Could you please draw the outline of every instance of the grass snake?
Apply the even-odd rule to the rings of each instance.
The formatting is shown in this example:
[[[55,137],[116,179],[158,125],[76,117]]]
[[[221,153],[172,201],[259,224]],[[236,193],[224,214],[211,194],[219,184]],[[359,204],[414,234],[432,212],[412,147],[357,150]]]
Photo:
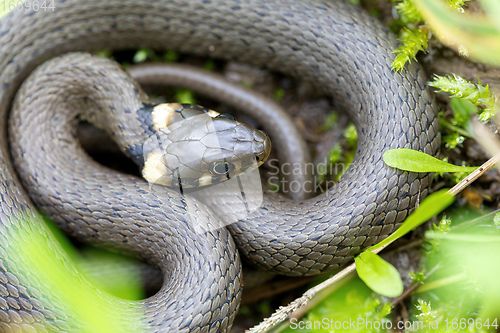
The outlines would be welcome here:
[[[263,206],[246,218],[228,227],[232,237],[222,228],[193,239],[193,234],[186,223],[183,197],[150,189],[143,182],[114,173],[100,179],[102,200],[73,193],[52,193],[55,210],[59,204],[63,211],[81,217],[66,226],[67,230],[85,240],[124,248],[148,259],[165,270],[166,282],[158,294],[135,305],[144,309],[144,320],[153,331],[226,331],[232,324],[241,292],[240,264],[233,241],[250,261],[268,270],[294,276],[316,274],[337,268],[352,259],[355,254],[390,234],[412,210],[418,198],[426,195],[431,180],[429,175],[400,172],[384,165],[381,153],[390,148],[412,148],[432,154],[437,151],[439,141],[437,114],[421,68],[414,64],[396,74],[391,68],[395,38],[375,20],[360,9],[342,1],[182,0],[160,1],[121,0],[99,1],[67,1],[56,1],[54,11],[14,11],[0,20],[0,115],[2,123],[0,165],[0,254],[0,323],[3,329],[35,328],[67,331],[71,315],[43,297],[51,291],[17,273],[24,264],[8,254],[10,229],[17,227],[43,231],[40,227],[16,218],[22,212],[33,214],[34,210],[14,173],[7,144],[6,119],[16,91],[27,76],[45,60],[67,52],[150,47],[249,63],[284,73],[308,82],[335,100],[336,104],[350,115],[358,130],[358,147],[354,161],[342,179],[323,195],[300,202],[265,197]],[[142,196],[146,203],[169,201],[168,209],[138,203],[135,196]],[[209,224],[218,219],[200,206],[199,217]],[[134,218],[142,216],[141,209],[150,210],[154,215],[134,224]],[[122,216],[125,222],[111,224],[116,216]],[[88,203],[91,208],[76,207],[76,202]],[[105,205],[99,214],[96,204]],[[168,223],[159,218],[165,212]],[[117,197],[127,199],[116,204]],[[114,233],[112,228],[119,228],[122,232]],[[112,222],[101,222],[108,216]]]

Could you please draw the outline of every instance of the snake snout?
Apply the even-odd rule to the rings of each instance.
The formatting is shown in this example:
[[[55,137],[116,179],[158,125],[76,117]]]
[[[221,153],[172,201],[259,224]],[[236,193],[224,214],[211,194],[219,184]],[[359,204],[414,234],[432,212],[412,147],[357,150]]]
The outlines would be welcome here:
[[[255,130],[257,131],[254,131],[254,145],[253,150],[255,154],[256,159],[259,166],[263,164],[266,161],[270,154],[271,148],[271,143],[270,139],[265,132],[259,130]]]

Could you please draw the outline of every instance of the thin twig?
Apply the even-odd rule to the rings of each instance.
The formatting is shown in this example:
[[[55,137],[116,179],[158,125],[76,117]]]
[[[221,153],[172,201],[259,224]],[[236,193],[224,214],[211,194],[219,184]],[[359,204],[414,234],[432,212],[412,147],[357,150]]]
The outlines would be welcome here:
[[[455,195],[461,192],[465,188],[491,168],[496,164],[500,162],[500,152],[495,155],[482,165],[465,178],[447,192],[452,195]]]
[[[394,299],[391,303],[391,307],[393,308],[405,299],[417,289],[420,285],[420,283],[418,282],[413,282],[409,287],[405,289],[401,295]]]
[[[474,133],[477,139],[477,142],[482,145],[484,149],[488,151],[493,157],[448,191],[449,194],[455,195],[462,191],[466,187],[483,174],[490,169],[496,164],[500,166],[500,144],[498,141],[485,125],[474,119],[472,122]]]
[[[270,316],[257,325],[246,331],[248,333],[265,333],[277,327],[281,323],[288,319],[295,318],[294,314],[301,312],[301,308],[307,306],[311,299],[315,298],[315,303],[319,302],[330,294],[327,292],[330,288],[335,289],[341,281],[355,274],[356,265],[353,263],[348,266],[327,280],[308,290],[300,297],[296,299],[286,306],[281,307]],[[384,249],[392,243],[392,241],[372,252],[374,253],[378,253]]]
[[[268,332],[282,322],[290,318],[290,315],[295,311],[306,304],[317,294],[324,289],[325,289],[334,285],[344,278],[355,272],[355,264],[353,263],[329,279],[314,287],[305,292],[302,296],[296,299],[286,306],[280,308],[268,318],[266,319],[246,332],[251,333],[263,333]]]

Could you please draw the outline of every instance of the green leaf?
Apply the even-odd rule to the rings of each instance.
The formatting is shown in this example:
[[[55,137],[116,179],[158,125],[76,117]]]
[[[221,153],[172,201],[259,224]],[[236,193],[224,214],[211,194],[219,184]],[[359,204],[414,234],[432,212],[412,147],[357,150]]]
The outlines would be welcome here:
[[[100,249],[86,246],[81,249],[83,257],[77,261],[78,267],[96,287],[120,298],[131,300],[137,300],[144,299],[145,295],[141,285],[142,281],[141,276],[141,266],[140,261]],[[121,277],[119,279],[113,278],[117,276]]]
[[[301,329],[295,326],[291,320],[289,327],[279,332],[286,333],[329,333],[333,332],[352,333],[377,333],[386,331],[379,328],[368,327],[362,324],[358,326],[350,324],[351,326],[346,325],[335,328],[335,323],[356,323],[362,320],[366,323],[380,323],[383,328],[390,324],[390,317],[386,317],[390,312],[391,308],[390,303],[385,303],[381,300],[381,296],[375,293],[370,289],[357,277],[354,278],[347,279],[336,289],[315,306],[300,320],[304,322],[316,323],[324,322],[326,317],[330,325],[327,327],[319,327],[308,329]],[[243,306],[241,312],[245,311],[253,316],[256,311],[248,309],[247,306]]]
[[[373,251],[406,234],[406,233],[420,225],[436,215],[453,203],[455,196],[448,194],[446,188],[430,195],[422,202],[417,210],[407,218],[400,228],[389,237],[368,249],[355,258],[355,261],[359,277],[373,290],[382,295],[389,297],[397,297],[402,293],[403,289],[401,278],[395,268],[391,265],[372,252]]]
[[[456,148],[457,146],[462,147],[462,145],[465,140],[464,136],[463,136],[456,132],[443,136],[443,140],[445,144],[445,147],[452,149]]]
[[[149,50],[147,49],[139,49],[135,54],[133,58],[133,62],[136,63],[140,63],[145,62],[146,58],[147,59],[149,52]]]
[[[368,287],[379,294],[389,297],[398,297],[403,291],[403,284],[398,271],[390,264],[377,255],[369,251],[365,251],[355,258],[356,268],[359,276]]]
[[[500,227],[500,213],[497,213],[494,217],[493,221],[495,225],[496,226],[498,227],[496,228]]]
[[[285,93],[286,92],[282,89],[276,89],[275,91],[274,89],[273,96],[274,94],[274,99],[275,101],[279,101],[282,100],[283,97]]]
[[[177,52],[173,51],[167,51],[164,53],[163,60],[165,62],[178,62],[179,58],[179,54]]]
[[[404,235],[408,232],[419,226],[438,214],[454,202],[455,197],[447,193],[447,189],[442,189],[442,190],[435,192],[422,201],[420,205],[404,222],[392,235],[375,245],[369,248],[367,251],[372,251],[383,246]]]
[[[175,90],[175,100],[180,103],[187,104],[196,104],[196,100],[195,98],[192,90],[181,88],[179,88]]]
[[[410,149],[392,149],[387,151],[383,155],[383,159],[385,163],[391,167],[397,168],[401,170],[415,172],[471,172],[477,169],[474,167],[466,167],[458,166],[444,162],[440,160],[422,152]]]
[[[340,143],[338,141],[330,150],[329,154],[328,155],[328,159],[329,163],[333,164],[339,162],[341,158],[343,153],[343,149]]]
[[[322,125],[321,126],[321,131],[324,132],[334,128],[334,125],[337,123],[338,119],[338,113],[334,112],[331,112],[326,118]]]
[[[357,130],[354,124],[353,123],[349,123],[347,127],[344,131],[343,133],[350,148],[355,149],[357,146],[358,137]]]
[[[380,316],[383,317],[387,316],[391,313],[392,309],[392,307],[391,303],[387,302],[385,303],[384,303],[383,307],[380,312]]]
[[[425,277],[425,275],[423,271],[417,272],[417,273],[410,271],[408,273],[412,281],[413,282],[424,283]]]

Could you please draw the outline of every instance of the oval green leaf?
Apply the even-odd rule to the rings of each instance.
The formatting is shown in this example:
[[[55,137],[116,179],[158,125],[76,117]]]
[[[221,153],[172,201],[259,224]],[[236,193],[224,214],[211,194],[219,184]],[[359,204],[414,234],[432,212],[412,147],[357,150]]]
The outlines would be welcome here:
[[[389,297],[398,297],[403,291],[403,284],[399,273],[396,268],[384,260],[379,256],[369,251],[365,251],[355,258],[355,262],[358,275],[369,288],[381,295]]]
[[[383,159],[386,164],[394,168],[406,171],[415,172],[471,172],[478,168],[476,167],[466,167],[458,166],[444,162],[443,161],[422,152],[410,149],[393,149],[386,151],[383,155]]]

